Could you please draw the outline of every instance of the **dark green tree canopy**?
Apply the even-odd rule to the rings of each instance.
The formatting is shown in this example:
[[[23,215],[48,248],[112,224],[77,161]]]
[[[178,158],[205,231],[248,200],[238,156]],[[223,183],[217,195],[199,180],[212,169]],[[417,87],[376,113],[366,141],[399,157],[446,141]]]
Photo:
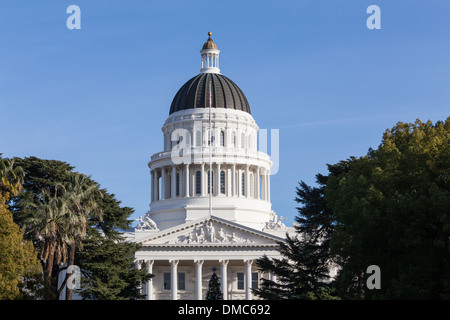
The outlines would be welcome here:
[[[56,263],[60,261],[67,261],[80,267],[83,275],[84,290],[80,293],[84,298],[95,299],[136,299],[141,298],[140,283],[152,276],[147,274],[145,270],[136,269],[134,263],[134,253],[141,245],[124,242],[123,231],[131,226],[130,216],[133,212],[132,208],[122,206],[116,198],[105,189],[100,189],[100,185],[88,176],[73,171],[74,167],[62,161],[40,159],[35,157],[23,158],[15,158],[14,165],[22,167],[25,174],[22,193],[12,199],[12,206],[16,223],[28,226],[27,234],[31,236],[35,246],[44,255],[47,279],[46,283],[47,289],[44,298],[53,299],[59,295],[56,285],[58,269]],[[47,218],[44,213],[51,217],[58,217],[58,219]],[[43,234],[43,230],[51,231]],[[36,221],[40,223],[29,223]]]
[[[384,133],[382,142],[376,150],[369,150],[367,155],[352,161],[346,173],[329,179],[325,192],[329,207],[333,210],[337,223],[332,241],[333,253],[340,258],[342,269],[336,281],[337,287],[346,298],[429,299],[450,298],[450,253],[449,248],[450,226],[450,117],[444,122],[422,122],[418,120],[413,124],[398,123],[394,128]],[[382,290],[368,290],[365,284],[367,277],[365,271],[369,265],[379,265],[382,276]]]

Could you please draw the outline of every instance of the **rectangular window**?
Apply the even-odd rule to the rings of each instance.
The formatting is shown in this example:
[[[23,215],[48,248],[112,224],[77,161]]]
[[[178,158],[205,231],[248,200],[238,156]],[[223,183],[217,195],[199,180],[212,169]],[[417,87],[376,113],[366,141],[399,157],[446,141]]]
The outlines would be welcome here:
[[[208,182],[207,191],[208,189],[208,194],[211,193],[211,189],[214,194],[214,186],[212,185],[214,180],[214,173],[210,171],[208,171],[207,177],[208,179],[207,184]]]
[[[220,133],[220,146],[223,147],[225,146],[225,133],[226,132],[222,131]]]
[[[244,273],[237,273],[237,289],[240,290],[244,290]]]
[[[254,273],[252,273],[252,289],[258,289],[258,273],[256,272]]]
[[[225,194],[225,171],[221,171],[220,174],[220,192],[221,194]]]
[[[201,194],[202,190],[201,192],[201,182],[202,176],[201,178],[201,173],[202,172],[198,171],[196,173],[196,193],[197,195]]]
[[[169,273],[164,273],[163,284],[163,289],[166,290],[171,290],[171,274]]]
[[[178,273],[178,290],[185,290],[185,273]]]
[[[163,278],[163,289],[166,290],[171,290],[171,273],[164,273]],[[182,272],[178,273],[178,286],[177,284],[178,290],[185,290],[185,273],[180,273]]]

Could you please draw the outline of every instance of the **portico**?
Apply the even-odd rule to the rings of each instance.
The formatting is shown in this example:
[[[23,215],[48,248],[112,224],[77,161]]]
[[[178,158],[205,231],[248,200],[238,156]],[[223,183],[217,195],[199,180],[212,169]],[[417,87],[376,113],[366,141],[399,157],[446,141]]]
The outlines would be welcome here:
[[[270,275],[259,273],[253,260],[245,260],[143,260],[137,261],[143,268],[147,267],[147,272],[156,274],[156,276],[147,282],[142,284],[142,291],[146,296],[147,301],[156,299],[161,300],[204,300],[208,288],[208,282],[212,274],[212,268],[216,267],[220,282],[224,300],[229,300],[244,299],[248,300],[252,299],[252,295],[251,288],[257,288],[262,278],[269,278]]]
[[[143,285],[143,292],[147,295],[147,299],[190,299],[203,300],[208,286],[208,282],[212,274],[212,268],[216,266],[224,299],[252,299],[251,288],[258,288],[262,278],[270,278],[270,274],[261,274],[258,270],[255,260],[264,255],[271,257],[279,257],[277,241],[282,241],[281,237],[238,225],[219,218],[214,218],[203,219],[154,233],[149,237],[144,238],[139,241],[143,247],[136,253],[136,263],[139,268],[146,268],[147,272],[154,274],[153,278]],[[199,237],[204,234],[203,238]]]

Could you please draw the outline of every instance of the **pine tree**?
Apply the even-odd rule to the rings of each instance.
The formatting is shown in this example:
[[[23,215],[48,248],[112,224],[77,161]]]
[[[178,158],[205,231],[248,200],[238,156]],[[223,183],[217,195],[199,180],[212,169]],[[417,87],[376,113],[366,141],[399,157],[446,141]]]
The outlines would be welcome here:
[[[223,300],[223,293],[221,292],[219,279],[216,273],[216,267],[212,267],[213,273],[209,281],[208,290],[207,294],[206,295],[206,300]]]
[[[329,176],[339,175],[346,170],[349,162],[341,162],[335,165],[328,165],[329,175],[325,176],[320,174],[316,176],[318,187],[311,187],[302,181],[296,189],[297,193],[296,202],[302,205],[297,208],[299,214],[295,219],[297,223],[295,229],[297,234],[293,236],[286,235],[286,241],[278,243],[281,259],[264,256],[256,261],[261,271],[270,272],[277,277],[277,282],[263,278],[260,289],[253,289],[254,294],[264,299],[288,299],[313,300],[336,299],[331,294],[331,288],[327,282],[331,259],[329,246],[334,226],[334,220],[333,213],[328,207],[324,196],[324,192]]]
[[[133,209],[128,207],[121,207],[119,202],[113,194],[109,194],[106,190],[101,189],[103,196],[96,201],[103,212],[102,218],[98,217],[91,217],[88,222],[87,235],[83,242],[83,249],[77,252],[76,264],[80,267],[82,274],[82,290],[79,294],[85,299],[110,300],[118,300],[139,299],[143,298],[139,290],[140,284],[153,276],[143,268],[139,270],[134,268],[135,252],[141,248],[140,244],[125,241],[119,229],[128,229],[132,221],[127,219],[133,213]]]

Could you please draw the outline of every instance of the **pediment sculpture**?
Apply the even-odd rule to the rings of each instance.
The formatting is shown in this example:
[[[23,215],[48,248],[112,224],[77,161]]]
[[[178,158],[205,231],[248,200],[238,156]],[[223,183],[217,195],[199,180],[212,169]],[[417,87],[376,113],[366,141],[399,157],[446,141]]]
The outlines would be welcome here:
[[[169,242],[169,243],[180,244],[192,244],[215,243],[254,243],[254,241],[249,239],[238,236],[235,231],[231,232],[227,231],[223,227],[217,228],[214,225],[211,221],[200,226],[196,226],[192,231],[185,235],[178,236],[178,238]]]
[[[263,230],[272,230],[276,231],[278,230],[282,230],[286,229],[285,223],[281,222],[287,219],[281,216],[279,218],[278,216],[273,210],[271,213],[271,219],[268,221],[267,221]]]
[[[134,220],[140,221],[139,222],[135,229],[137,231],[149,231],[147,230],[158,231],[157,224],[146,214],[144,218],[143,219],[142,216],[138,216],[140,217]]]

